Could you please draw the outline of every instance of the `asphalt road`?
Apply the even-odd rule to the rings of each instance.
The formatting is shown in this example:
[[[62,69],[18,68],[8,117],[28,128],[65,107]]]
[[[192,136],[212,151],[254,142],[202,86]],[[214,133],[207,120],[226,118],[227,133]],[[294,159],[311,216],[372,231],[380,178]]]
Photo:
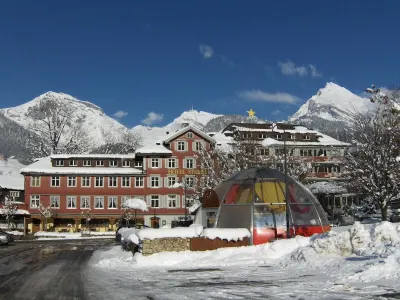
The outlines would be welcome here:
[[[90,299],[87,294],[84,288],[85,280],[84,275],[87,262],[95,250],[108,247],[116,244],[115,241],[106,239],[72,241],[16,242],[11,245],[0,247],[0,299],[4,299],[11,300],[16,299],[20,300],[29,299],[45,300],[49,299],[54,300]]]

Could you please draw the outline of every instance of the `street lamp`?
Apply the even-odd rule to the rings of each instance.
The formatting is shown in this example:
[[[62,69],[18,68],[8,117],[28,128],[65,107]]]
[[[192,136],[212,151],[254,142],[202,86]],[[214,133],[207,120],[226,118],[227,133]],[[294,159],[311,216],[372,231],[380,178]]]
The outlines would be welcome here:
[[[290,218],[289,210],[290,208],[288,198],[289,191],[288,184],[288,178],[287,159],[286,139],[286,133],[285,128],[282,128],[284,134],[283,137],[284,165],[284,173],[285,193],[286,213],[286,226],[287,238],[290,238],[290,227],[289,216]],[[278,124],[274,123],[272,125],[272,133],[276,127],[277,130],[278,128]]]

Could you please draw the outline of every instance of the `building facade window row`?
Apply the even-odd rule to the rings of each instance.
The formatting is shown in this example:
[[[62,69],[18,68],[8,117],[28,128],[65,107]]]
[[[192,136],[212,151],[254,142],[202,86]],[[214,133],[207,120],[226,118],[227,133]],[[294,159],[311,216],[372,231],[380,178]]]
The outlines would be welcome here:
[[[106,187],[111,188],[119,188],[117,187],[129,188],[133,187],[138,188],[145,188],[145,177],[117,176],[66,176],[66,186],[76,188],[76,187],[87,188],[93,187],[102,188]],[[147,177],[147,187],[155,188],[164,187],[176,187],[175,185],[181,180],[178,176],[174,175],[160,176],[162,175],[151,175]],[[50,176],[50,187],[61,187],[61,182],[63,177],[57,176]],[[195,176],[185,176],[184,179],[185,186],[190,187],[194,187],[196,182]],[[41,176],[31,176],[31,187],[41,187]]]
[[[82,196],[68,195],[63,198],[59,195],[50,195],[49,206],[53,209],[58,209],[62,208],[69,209],[119,209],[126,199],[135,198],[144,199],[151,208],[176,208],[185,207],[180,202],[181,196],[177,194],[169,194],[165,195],[151,194],[146,196],[142,195],[128,196],[98,196],[80,195]],[[41,203],[41,195],[30,195],[30,208],[39,208]]]

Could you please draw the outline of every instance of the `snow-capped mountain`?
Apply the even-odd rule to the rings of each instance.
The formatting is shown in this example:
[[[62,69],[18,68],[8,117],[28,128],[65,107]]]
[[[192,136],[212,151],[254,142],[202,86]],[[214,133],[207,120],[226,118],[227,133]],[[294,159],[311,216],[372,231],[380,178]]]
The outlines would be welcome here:
[[[33,125],[38,121],[33,118],[26,115],[29,109],[30,108],[36,106],[43,100],[54,100],[72,109],[71,118],[75,121],[80,117],[85,118],[82,127],[87,133],[90,140],[93,146],[98,146],[107,142],[107,138],[114,136],[127,131],[127,128],[114,119],[106,115],[101,108],[89,102],[82,101],[67,94],[51,92],[48,92],[24,104],[12,108],[0,109],[0,112],[6,117],[28,130],[32,130]]]
[[[210,121],[214,119],[223,116],[202,111],[191,110],[184,112],[177,118],[172,122],[163,127],[154,127],[139,125],[132,128],[131,131],[133,134],[138,135],[142,137],[142,142],[144,146],[151,144],[164,138],[168,134],[172,133],[178,130],[187,125],[197,126],[199,129],[203,129]]]
[[[0,186],[4,188],[11,189],[24,190],[24,176],[20,174],[20,169],[26,166],[22,164],[17,160],[13,156],[4,161],[0,156]]]
[[[351,120],[351,115],[355,113],[362,113],[369,109],[372,103],[367,98],[363,98],[354,94],[348,90],[332,82],[328,82],[325,87],[321,89],[304,104],[300,108],[293,116],[288,119],[292,122],[305,121],[309,121],[315,118],[320,118],[329,121],[347,122]]]

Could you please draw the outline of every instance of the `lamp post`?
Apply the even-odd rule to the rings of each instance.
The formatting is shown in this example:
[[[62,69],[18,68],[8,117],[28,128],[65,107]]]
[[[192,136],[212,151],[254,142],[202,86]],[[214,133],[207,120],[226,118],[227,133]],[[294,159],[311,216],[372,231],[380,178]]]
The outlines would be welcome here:
[[[290,217],[289,210],[290,208],[288,198],[289,193],[288,182],[288,176],[287,161],[286,132],[284,128],[282,128],[284,134],[283,137],[284,165],[284,176],[285,190],[284,194],[285,194],[286,215],[286,226],[287,238],[290,238],[290,223],[289,219]],[[278,124],[273,123],[275,124],[272,124],[272,130],[273,132],[274,128],[278,129]]]

